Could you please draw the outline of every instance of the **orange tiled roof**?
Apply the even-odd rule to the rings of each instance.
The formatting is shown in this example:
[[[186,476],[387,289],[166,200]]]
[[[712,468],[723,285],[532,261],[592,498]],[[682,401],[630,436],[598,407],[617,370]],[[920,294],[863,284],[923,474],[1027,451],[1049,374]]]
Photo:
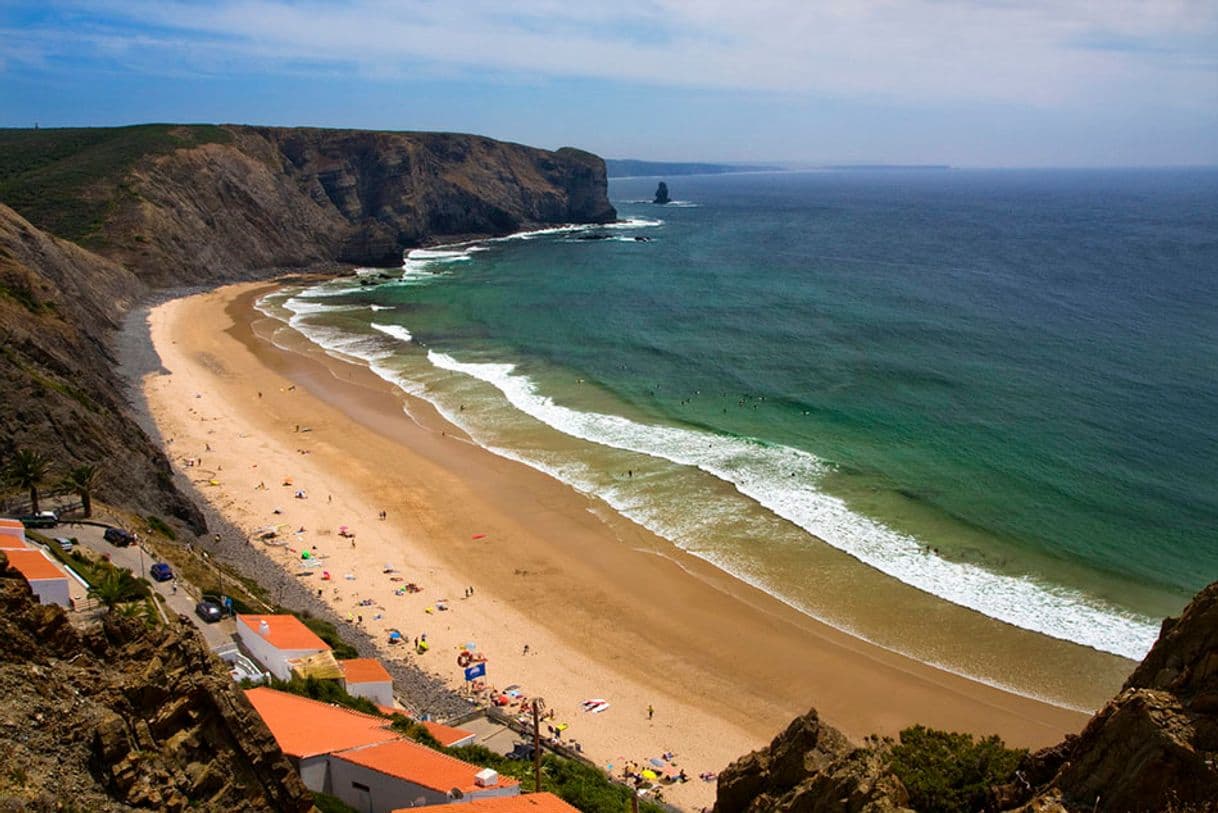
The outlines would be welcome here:
[[[578,809],[563,801],[552,793],[545,792],[503,797],[478,798],[462,803],[461,813],[577,813]],[[414,808],[401,808],[391,813],[406,813]]]
[[[408,740],[400,739],[394,741],[345,751],[332,756],[445,794],[455,787],[466,793],[487,789],[476,785],[475,775],[485,768],[462,761]],[[498,782],[489,788],[502,788],[518,786],[518,781],[500,776]]]
[[[244,693],[268,727],[282,750],[291,757],[303,758],[393,740],[400,736],[387,728],[390,721],[265,687],[257,687]]]
[[[365,658],[359,658],[338,661],[348,684],[376,682],[389,682],[393,679],[381,663],[377,659]]]
[[[242,622],[252,630],[254,634],[261,635],[260,628],[264,620],[269,627],[269,635],[262,636],[278,649],[285,650],[327,650],[331,648],[297,618],[286,613],[276,615],[237,615],[238,621]]]
[[[66,578],[66,574],[46,557],[41,551],[28,549],[13,548],[4,550],[11,566],[18,571],[28,580],[61,579]]]
[[[420,724],[443,746],[448,747],[467,739],[473,736],[473,732],[428,721],[422,721]]]
[[[0,518],[0,527],[17,528],[24,530],[24,525],[20,520],[9,518]]]

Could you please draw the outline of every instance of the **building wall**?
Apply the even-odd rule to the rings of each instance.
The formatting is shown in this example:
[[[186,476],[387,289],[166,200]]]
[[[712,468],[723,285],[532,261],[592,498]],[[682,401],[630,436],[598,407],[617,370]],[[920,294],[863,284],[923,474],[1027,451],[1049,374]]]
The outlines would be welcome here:
[[[330,758],[328,754],[298,760],[297,768],[302,780],[309,790],[330,793],[329,784],[329,768]]]
[[[360,813],[387,813],[398,808],[428,805],[445,804],[451,801],[446,794],[413,783],[408,780],[392,777],[336,757],[331,760],[331,793]],[[507,787],[498,787],[469,793],[462,797],[464,801],[476,799],[519,795],[519,785],[514,785]],[[363,792],[359,786],[368,790]]]
[[[242,644],[262,666],[280,680],[289,680],[291,676],[288,660],[306,656],[322,651],[318,649],[298,650],[280,650],[276,648],[260,634],[239,619],[237,625],[238,636]]]
[[[371,700],[379,705],[392,708],[394,704],[392,681],[381,681],[379,682],[347,683],[346,688],[349,694]]]
[[[66,608],[71,606],[68,581],[66,577],[53,579],[42,579],[28,580],[34,593],[42,604],[57,604]]]

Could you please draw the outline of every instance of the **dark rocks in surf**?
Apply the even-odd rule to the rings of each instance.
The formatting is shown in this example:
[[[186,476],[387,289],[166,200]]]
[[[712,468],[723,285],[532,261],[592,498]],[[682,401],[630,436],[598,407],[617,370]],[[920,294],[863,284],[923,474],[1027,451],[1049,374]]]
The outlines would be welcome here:
[[[658,186],[653,203],[662,205],[670,202],[669,192],[666,182],[661,181]]]

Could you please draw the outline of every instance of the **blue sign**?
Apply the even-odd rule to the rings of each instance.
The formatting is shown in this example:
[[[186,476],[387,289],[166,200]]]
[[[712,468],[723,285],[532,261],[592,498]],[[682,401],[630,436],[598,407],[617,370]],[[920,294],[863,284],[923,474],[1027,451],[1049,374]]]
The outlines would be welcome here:
[[[465,681],[472,681],[478,678],[486,676],[486,662],[481,662],[465,669],[464,672]]]

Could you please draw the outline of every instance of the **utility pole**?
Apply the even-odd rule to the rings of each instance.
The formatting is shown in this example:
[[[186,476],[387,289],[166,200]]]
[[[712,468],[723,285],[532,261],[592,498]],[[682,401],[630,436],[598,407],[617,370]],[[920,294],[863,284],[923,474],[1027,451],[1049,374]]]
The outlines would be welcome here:
[[[534,737],[534,764],[535,792],[540,793],[542,789],[541,782],[541,755],[539,729],[539,720],[540,706],[542,702],[540,698],[534,698],[532,702],[533,729]]]

